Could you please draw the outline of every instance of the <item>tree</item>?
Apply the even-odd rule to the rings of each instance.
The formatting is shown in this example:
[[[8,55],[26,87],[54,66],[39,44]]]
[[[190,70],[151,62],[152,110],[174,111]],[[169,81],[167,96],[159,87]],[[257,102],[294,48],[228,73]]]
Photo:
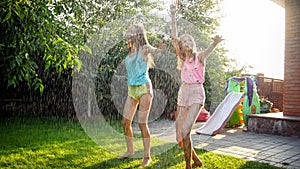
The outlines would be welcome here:
[[[0,2],[1,33],[0,31],[0,52],[1,56],[0,60],[1,80],[9,86],[17,87],[21,82],[26,82],[29,88],[38,89],[43,93],[44,87],[41,75],[45,72],[51,72],[55,71],[59,75],[64,71],[68,70],[75,71],[79,71],[82,63],[78,57],[78,53],[85,50],[89,51],[88,47],[84,45],[87,36],[95,32],[104,25],[123,15],[129,15],[139,11],[146,12],[153,8],[154,5],[144,0],[137,1],[129,0],[109,1],[111,0],[85,0],[81,1],[65,0],[17,0],[13,1],[9,0],[4,0]]]

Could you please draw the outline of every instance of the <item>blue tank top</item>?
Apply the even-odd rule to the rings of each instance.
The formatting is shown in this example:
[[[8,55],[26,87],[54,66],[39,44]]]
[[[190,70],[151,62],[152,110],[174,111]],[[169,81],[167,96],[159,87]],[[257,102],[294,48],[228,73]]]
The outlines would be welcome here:
[[[131,86],[136,86],[144,84],[150,82],[150,78],[149,78],[147,61],[144,60],[141,56],[142,50],[140,49],[135,55],[131,56],[126,55],[125,62],[128,78],[128,85]]]

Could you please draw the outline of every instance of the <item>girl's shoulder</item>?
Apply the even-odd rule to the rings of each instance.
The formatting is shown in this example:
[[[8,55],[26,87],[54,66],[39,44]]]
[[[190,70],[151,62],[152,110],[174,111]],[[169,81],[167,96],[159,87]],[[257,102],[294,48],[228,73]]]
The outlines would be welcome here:
[[[199,51],[198,50],[195,54],[197,60],[204,66],[205,66],[206,61],[206,57],[204,56],[203,52]]]

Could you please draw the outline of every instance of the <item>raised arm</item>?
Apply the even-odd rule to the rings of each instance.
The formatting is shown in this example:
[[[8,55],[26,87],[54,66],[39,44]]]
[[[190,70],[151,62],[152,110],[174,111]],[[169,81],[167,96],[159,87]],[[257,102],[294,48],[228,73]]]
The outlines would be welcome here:
[[[213,41],[204,51],[200,52],[199,59],[203,61],[204,60],[208,57],[217,45],[222,41],[223,41],[222,37],[218,35],[216,35],[213,39],[212,37]]]
[[[170,5],[171,17],[171,35],[173,46],[174,46],[177,57],[180,57],[178,58],[182,59],[182,55],[180,51],[179,42],[179,40],[177,36],[177,28],[176,17],[176,13],[178,9],[178,7],[176,3],[174,3]]]

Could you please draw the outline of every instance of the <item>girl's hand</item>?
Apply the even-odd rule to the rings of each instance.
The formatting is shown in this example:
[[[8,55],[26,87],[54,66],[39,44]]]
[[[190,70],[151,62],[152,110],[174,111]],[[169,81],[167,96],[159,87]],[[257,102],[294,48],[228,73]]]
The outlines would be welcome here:
[[[225,39],[222,39],[222,36],[217,35],[213,38],[212,38],[214,42],[212,42],[216,45]]]
[[[172,5],[171,3],[170,8],[171,14],[175,14],[178,10],[179,9],[177,0],[173,0]]]

